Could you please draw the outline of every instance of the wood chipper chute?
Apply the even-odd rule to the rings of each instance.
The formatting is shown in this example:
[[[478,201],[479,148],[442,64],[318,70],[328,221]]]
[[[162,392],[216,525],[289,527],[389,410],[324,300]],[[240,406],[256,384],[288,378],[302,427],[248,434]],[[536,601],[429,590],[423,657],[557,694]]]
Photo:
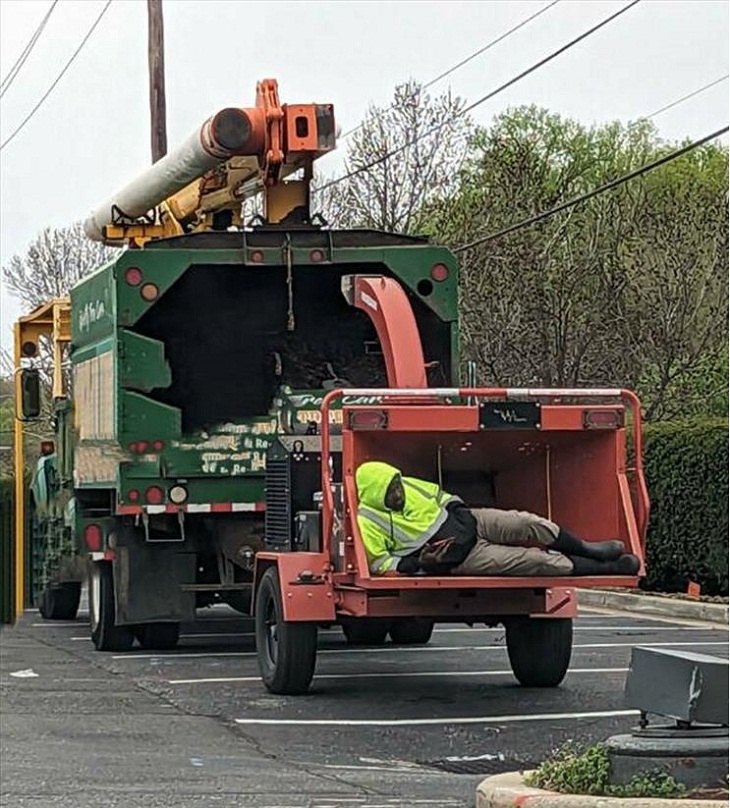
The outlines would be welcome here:
[[[314,458],[320,470],[311,506],[295,515],[299,538],[295,551],[264,552],[257,555],[256,586],[257,646],[264,684],[273,692],[296,693],[307,690],[314,672],[317,626],[339,623],[353,641],[382,642],[388,632],[395,642],[425,642],[435,621],[504,624],[512,669],[523,685],[554,686],[562,680],[569,664],[572,642],[572,621],[577,609],[575,587],[636,586],[643,571],[644,545],[649,506],[641,462],[641,419],[639,399],[631,391],[619,389],[412,388],[344,389],[329,391],[321,406],[321,436],[292,444],[288,459],[284,450],[279,457],[289,464],[289,486],[296,487],[296,467]],[[470,505],[522,510],[542,514],[595,542],[617,537],[642,562],[638,575],[570,578],[540,577],[372,576],[357,523],[356,468],[370,460],[387,461],[411,476],[432,480]],[[333,404],[342,403],[341,418],[333,425]],[[275,478],[267,495],[274,498]],[[370,403],[348,405],[348,400]]]

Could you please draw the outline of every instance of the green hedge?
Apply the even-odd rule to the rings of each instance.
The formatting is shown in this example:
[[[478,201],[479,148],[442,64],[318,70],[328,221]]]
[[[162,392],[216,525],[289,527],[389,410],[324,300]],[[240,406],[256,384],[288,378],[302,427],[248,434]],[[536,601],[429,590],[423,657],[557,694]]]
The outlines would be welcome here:
[[[12,613],[14,572],[13,563],[14,528],[14,493],[13,488],[14,480],[6,478],[0,478],[0,623],[10,622]]]
[[[651,512],[647,541],[647,577],[643,584],[644,589],[668,592],[685,592],[689,581],[698,582],[704,595],[728,595],[728,421],[724,419],[649,424],[644,427],[644,462],[647,485],[651,502]]]

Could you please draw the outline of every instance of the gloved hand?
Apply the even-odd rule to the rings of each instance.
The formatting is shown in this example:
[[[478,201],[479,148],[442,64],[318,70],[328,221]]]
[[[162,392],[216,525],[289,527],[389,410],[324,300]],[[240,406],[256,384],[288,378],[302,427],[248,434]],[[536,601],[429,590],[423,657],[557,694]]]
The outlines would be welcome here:
[[[420,568],[418,558],[410,556],[408,556],[401,558],[397,566],[397,571],[404,574],[411,575],[416,574]]]

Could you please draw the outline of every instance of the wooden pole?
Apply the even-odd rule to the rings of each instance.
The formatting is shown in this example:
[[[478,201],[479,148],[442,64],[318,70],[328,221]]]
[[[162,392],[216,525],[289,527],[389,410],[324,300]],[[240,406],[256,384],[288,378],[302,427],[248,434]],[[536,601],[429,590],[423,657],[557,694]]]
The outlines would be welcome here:
[[[151,142],[152,162],[154,163],[167,154],[166,116],[165,82],[164,69],[164,40],[162,0],[147,0],[148,16],[148,55],[151,126]]]

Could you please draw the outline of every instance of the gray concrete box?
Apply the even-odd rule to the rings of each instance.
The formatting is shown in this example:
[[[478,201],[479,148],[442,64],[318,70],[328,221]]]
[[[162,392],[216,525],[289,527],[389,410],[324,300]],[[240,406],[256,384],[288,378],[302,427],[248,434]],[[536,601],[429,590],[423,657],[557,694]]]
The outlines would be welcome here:
[[[728,725],[728,693],[729,683],[727,659],[686,651],[636,647],[632,649],[631,665],[625,688],[626,706],[681,721]]]

